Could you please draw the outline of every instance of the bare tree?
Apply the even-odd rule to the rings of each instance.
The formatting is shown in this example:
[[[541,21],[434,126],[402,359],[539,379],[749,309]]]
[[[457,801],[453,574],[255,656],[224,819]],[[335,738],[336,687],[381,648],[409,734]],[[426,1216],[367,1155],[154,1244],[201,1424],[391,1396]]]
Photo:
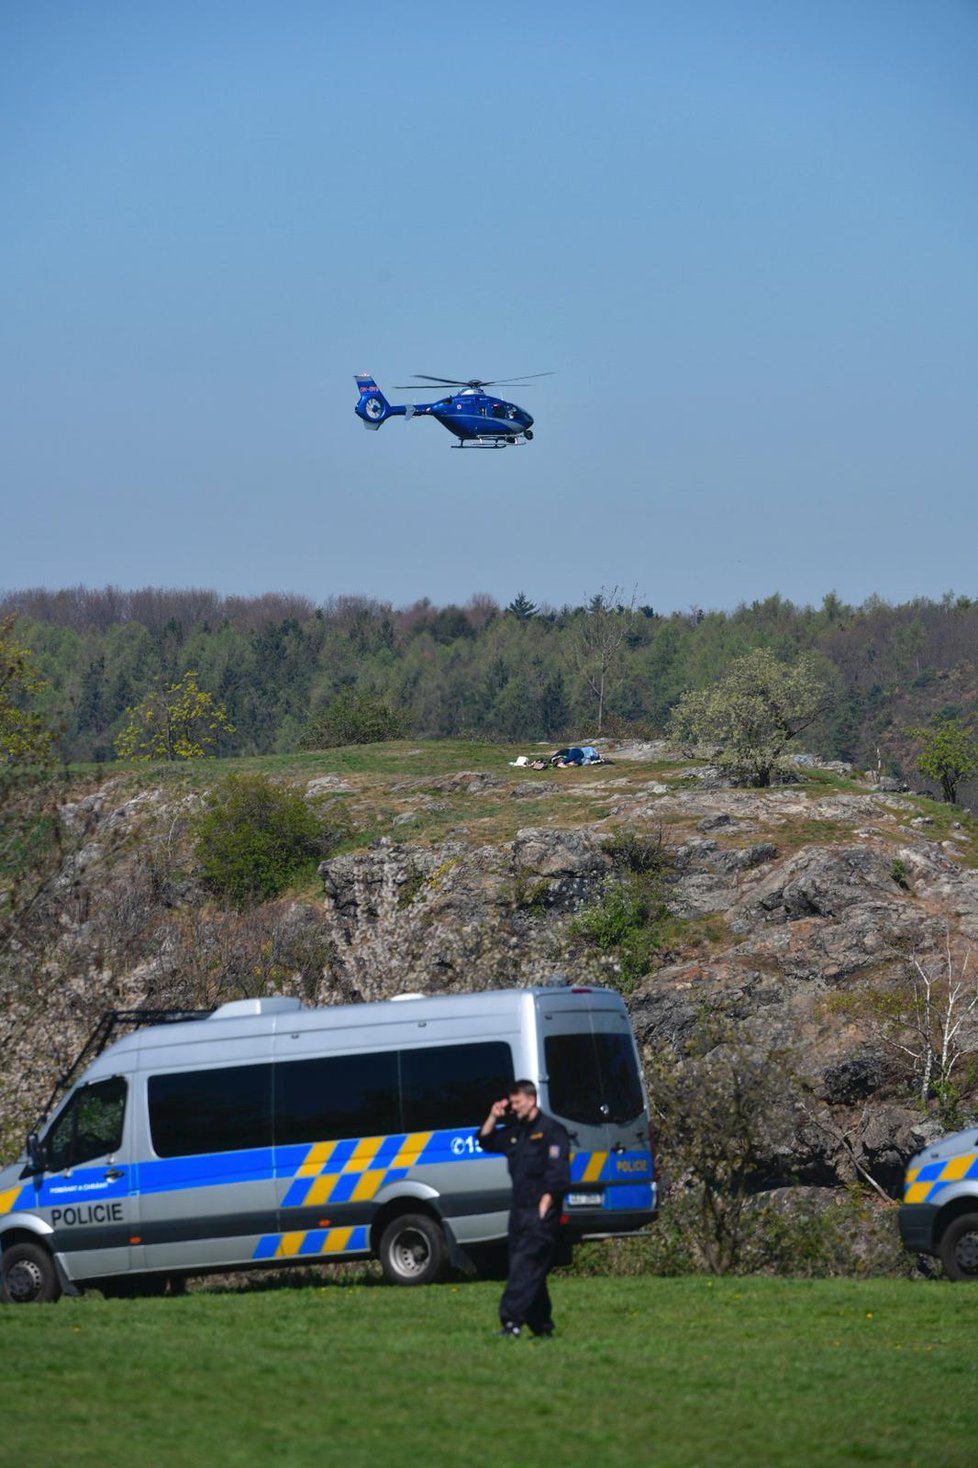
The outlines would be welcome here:
[[[927,955],[915,950],[909,957],[902,979],[889,989],[867,988],[835,999],[833,1006],[864,1022],[872,1035],[903,1061],[922,1103],[936,1097],[944,1121],[954,1123],[957,1113],[956,1073],[967,1056],[978,1053],[978,976],[972,970],[970,945],[962,953],[953,941],[950,924],[946,923],[941,948]]]
[[[623,644],[634,618],[635,591],[627,603],[622,602],[622,589],[616,585],[609,590],[604,587],[590,599],[584,612],[572,625],[572,647],[575,664],[586,685],[597,701],[597,734],[602,732],[609,694],[621,679],[623,668]]]
[[[946,1093],[954,1072],[963,1056],[978,1047],[978,982],[969,975],[971,948],[966,949],[957,972],[948,928],[941,959],[928,970],[915,953],[911,959],[911,1003],[909,1015],[911,1042],[900,1046],[914,1062],[919,1074],[921,1099],[925,1102],[933,1089],[940,1095]]]

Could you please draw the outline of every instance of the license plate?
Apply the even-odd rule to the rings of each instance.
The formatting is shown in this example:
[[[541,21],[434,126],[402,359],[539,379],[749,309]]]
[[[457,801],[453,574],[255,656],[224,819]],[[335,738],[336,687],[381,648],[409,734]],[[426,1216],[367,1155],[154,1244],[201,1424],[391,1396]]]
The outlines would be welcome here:
[[[566,1197],[567,1204],[571,1206],[580,1206],[601,1207],[603,1202],[603,1194],[599,1192],[569,1192]]]

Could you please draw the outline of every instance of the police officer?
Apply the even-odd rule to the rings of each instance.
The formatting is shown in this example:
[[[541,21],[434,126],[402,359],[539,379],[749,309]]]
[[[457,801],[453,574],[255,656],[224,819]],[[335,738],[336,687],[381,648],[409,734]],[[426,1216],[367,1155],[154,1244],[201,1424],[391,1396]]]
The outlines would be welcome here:
[[[525,1323],[537,1336],[552,1336],[554,1329],[547,1278],[555,1253],[563,1198],[569,1183],[569,1136],[562,1125],[539,1110],[535,1085],[529,1080],[517,1080],[510,1089],[508,1098],[495,1101],[478,1135],[483,1152],[505,1154],[512,1183],[512,1196],[509,1220],[509,1263],[507,1284],[500,1303],[501,1335],[518,1338]]]

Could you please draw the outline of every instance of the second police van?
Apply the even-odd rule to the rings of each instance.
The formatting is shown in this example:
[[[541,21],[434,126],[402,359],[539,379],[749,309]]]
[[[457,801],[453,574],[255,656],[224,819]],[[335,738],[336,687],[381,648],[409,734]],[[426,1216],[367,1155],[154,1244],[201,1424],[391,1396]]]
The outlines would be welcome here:
[[[568,1241],[636,1232],[656,1215],[656,1184],[648,1114],[636,1047],[620,995],[560,984],[533,988],[311,1009],[284,997],[236,1000],[203,1017],[136,1030],[105,1049],[80,1078],[43,1132],[31,1136],[21,1161],[0,1171],[1,1298],[16,1303],[51,1300],[94,1283],[109,1293],[149,1291],[186,1276],[216,1271],[378,1257],[388,1280],[405,1285],[433,1282],[451,1265],[470,1269],[472,1253],[506,1238],[510,1188],[505,1159],[482,1153],[476,1134],[491,1105],[520,1076],[536,1082],[542,1109],[564,1122],[572,1141],[571,1186],[563,1207],[563,1237]]]

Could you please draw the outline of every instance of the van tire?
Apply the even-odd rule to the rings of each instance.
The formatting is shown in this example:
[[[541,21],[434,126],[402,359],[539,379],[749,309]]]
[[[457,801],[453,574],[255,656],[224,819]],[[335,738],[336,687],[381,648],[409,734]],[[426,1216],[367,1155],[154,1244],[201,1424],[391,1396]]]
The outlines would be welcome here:
[[[49,1252],[43,1246],[29,1242],[18,1242],[4,1249],[2,1259],[2,1281],[0,1285],[0,1301],[10,1304],[55,1303],[62,1292],[54,1262]]]
[[[978,1213],[967,1213],[954,1218],[941,1235],[939,1254],[945,1273],[949,1279],[958,1282],[978,1282]]]
[[[406,1213],[397,1217],[385,1228],[381,1238],[379,1256],[384,1275],[389,1283],[406,1286],[430,1284],[443,1277],[447,1265],[448,1253],[445,1237],[438,1223],[425,1213]]]

